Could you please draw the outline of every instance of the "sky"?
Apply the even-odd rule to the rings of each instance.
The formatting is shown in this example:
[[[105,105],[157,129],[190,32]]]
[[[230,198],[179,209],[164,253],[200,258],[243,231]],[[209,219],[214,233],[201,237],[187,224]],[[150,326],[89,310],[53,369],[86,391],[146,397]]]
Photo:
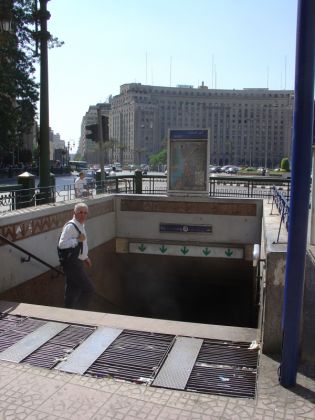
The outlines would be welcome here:
[[[62,139],[70,142],[73,152],[79,140],[82,120],[90,105],[107,101],[109,96],[119,94],[121,85],[134,82],[159,86],[192,85],[197,88],[202,82],[210,88],[227,89],[259,88],[280,89],[294,89],[297,0],[50,0],[46,6],[51,14],[47,29],[65,43],[62,47],[49,50],[49,101],[50,125],[54,132],[60,134]]]

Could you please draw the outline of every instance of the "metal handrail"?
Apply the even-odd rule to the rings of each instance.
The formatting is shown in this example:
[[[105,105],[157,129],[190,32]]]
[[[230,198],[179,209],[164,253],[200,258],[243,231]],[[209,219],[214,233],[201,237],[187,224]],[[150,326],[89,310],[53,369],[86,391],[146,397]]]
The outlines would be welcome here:
[[[54,267],[48,263],[36,256],[23,248],[11,241],[1,234],[0,235],[0,240],[4,242],[24,253],[30,257],[27,259],[26,259],[22,257],[21,260],[23,262],[29,262],[31,257],[32,258],[37,261],[54,271],[58,273],[58,275],[64,275],[63,271],[60,270]]]
[[[23,252],[28,255],[28,259],[22,257],[21,260],[23,262],[29,262],[31,257],[32,258],[37,261],[46,266],[60,275],[65,276],[64,272],[54,267],[48,263],[21,247],[5,237],[1,233],[0,235],[0,239],[8,244],[22,252]],[[96,295],[100,297],[105,301],[115,307],[120,308],[121,308],[120,305],[115,304],[115,303],[101,295],[96,292],[94,292]]]
[[[272,215],[273,205],[274,204],[275,204],[280,215],[280,223],[276,243],[280,242],[279,241],[280,234],[283,221],[285,224],[286,229],[288,232],[289,218],[289,212],[290,208],[288,199],[284,196],[283,192],[274,186],[273,187],[273,199],[271,213]]]

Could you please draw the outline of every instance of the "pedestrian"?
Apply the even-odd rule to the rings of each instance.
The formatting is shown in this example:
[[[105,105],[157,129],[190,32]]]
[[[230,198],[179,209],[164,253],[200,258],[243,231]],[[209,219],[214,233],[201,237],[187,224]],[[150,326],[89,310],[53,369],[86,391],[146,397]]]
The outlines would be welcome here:
[[[90,268],[92,264],[88,254],[88,249],[87,238],[85,228],[85,223],[88,213],[88,206],[84,203],[77,203],[74,208],[74,212],[73,219],[66,223],[63,228],[58,244],[58,253],[63,255],[61,262],[66,277],[65,290],[65,308],[87,309],[90,300],[94,291],[94,288],[85,270],[85,267]]]
[[[87,189],[87,187],[85,178],[85,174],[82,170],[79,174],[79,176],[75,181],[75,186],[74,184],[75,192],[75,197],[77,198],[84,197],[88,196],[89,192]]]

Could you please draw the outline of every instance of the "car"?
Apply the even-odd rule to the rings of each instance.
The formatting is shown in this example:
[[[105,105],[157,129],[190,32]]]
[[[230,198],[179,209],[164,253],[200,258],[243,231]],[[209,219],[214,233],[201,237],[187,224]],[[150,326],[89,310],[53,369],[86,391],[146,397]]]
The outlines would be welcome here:
[[[221,171],[221,167],[219,166],[210,166],[209,169],[209,173],[220,173]]]
[[[239,172],[239,168],[238,167],[234,167],[232,166],[228,168],[225,172],[225,173],[230,174],[237,174]]]
[[[95,188],[96,172],[93,170],[86,170],[84,171],[85,175],[85,179],[86,185],[88,189],[93,188]]]

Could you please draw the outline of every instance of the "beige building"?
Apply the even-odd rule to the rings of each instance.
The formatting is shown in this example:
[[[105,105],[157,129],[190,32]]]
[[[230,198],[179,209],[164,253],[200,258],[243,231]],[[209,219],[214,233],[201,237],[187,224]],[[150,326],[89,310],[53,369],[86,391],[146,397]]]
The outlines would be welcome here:
[[[86,126],[98,123],[98,119],[97,110],[99,106],[101,115],[109,116],[110,104],[108,103],[98,103],[100,104],[89,106],[88,110],[82,120],[81,125],[81,133],[78,151],[85,160],[89,163],[98,164],[100,160],[99,157],[99,145],[91,140],[86,138]],[[108,149],[107,145],[104,145],[104,153],[108,155]],[[107,162],[108,158],[104,160]]]
[[[219,165],[230,164],[273,167],[279,166],[282,157],[290,157],[292,128],[293,91],[284,90],[252,89],[235,90],[209,89],[203,84],[197,88],[190,86],[167,87],[143,85],[139,83],[123,84],[120,89],[120,94],[110,99],[110,136],[114,145],[114,160],[123,164],[134,163],[146,163],[150,155],[165,147],[169,128],[210,128],[210,163]]]

